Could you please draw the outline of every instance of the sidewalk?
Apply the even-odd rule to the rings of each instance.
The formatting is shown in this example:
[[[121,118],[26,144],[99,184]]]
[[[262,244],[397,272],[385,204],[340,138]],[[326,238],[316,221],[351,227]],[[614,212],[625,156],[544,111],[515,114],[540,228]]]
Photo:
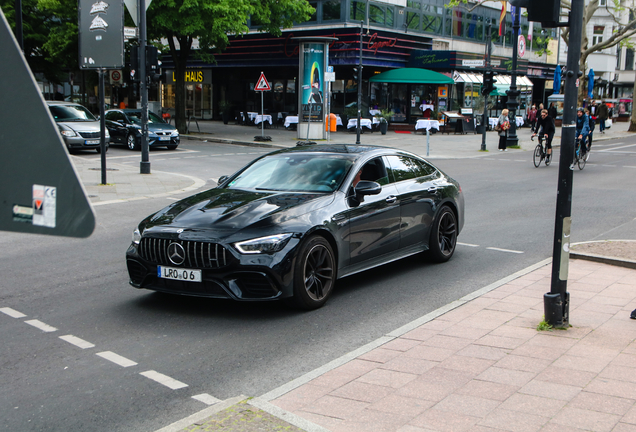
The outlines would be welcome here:
[[[538,331],[537,326],[543,319],[543,294],[550,291],[551,260],[546,260],[468,295],[328,364],[260,397],[211,406],[200,413],[164,428],[160,432],[187,431],[313,431],[352,432],[363,431],[430,432],[471,431],[558,432],[606,431],[623,432],[636,431],[636,321],[628,319],[636,304],[636,269],[624,267],[619,260],[612,265],[587,260],[593,255],[611,254],[614,247],[620,248],[627,266],[636,264],[636,242],[621,241],[581,245],[585,253],[572,252],[570,263],[568,285],[571,300],[569,329]]]

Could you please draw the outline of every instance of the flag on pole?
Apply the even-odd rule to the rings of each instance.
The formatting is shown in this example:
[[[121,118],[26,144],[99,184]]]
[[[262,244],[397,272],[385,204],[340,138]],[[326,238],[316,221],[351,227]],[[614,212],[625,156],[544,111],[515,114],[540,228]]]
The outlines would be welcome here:
[[[499,21],[499,31],[498,35],[501,36],[506,33],[505,32],[505,20],[507,8],[507,1],[502,1],[502,7],[500,16]]]

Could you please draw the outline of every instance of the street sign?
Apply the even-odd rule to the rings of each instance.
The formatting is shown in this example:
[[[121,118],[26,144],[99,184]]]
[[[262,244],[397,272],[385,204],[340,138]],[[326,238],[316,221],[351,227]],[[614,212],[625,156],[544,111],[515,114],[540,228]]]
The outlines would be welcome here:
[[[124,58],[123,5],[122,0],[110,0],[110,4],[103,0],[79,0],[79,21],[78,25],[79,35],[79,64],[81,69],[121,69],[124,65]]]
[[[109,72],[110,78],[110,83],[113,84],[121,84],[122,82],[122,74],[121,70],[113,70]]]
[[[4,60],[0,63],[0,93],[6,103],[0,104],[0,116],[4,123],[0,137],[1,144],[0,149],[0,230],[17,232],[77,237],[87,237],[94,231],[95,217],[82,185],[70,160],[62,138],[4,15],[0,8],[0,51]]]
[[[268,91],[272,90],[270,85],[266,79],[263,72],[261,72],[261,74],[257,83],[254,89],[256,91]]]
[[[336,76],[335,72],[325,72],[325,81],[329,82],[333,82],[336,81]]]
[[[526,49],[526,42],[525,38],[523,34],[520,34],[518,38],[518,53],[519,57],[523,57],[525,53]]]
[[[138,26],[138,0],[124,0],[125,5],[129,12],[136,26]],[[145,2],[145,6],[146,10],[147,10],[152,0],[146,0]]]

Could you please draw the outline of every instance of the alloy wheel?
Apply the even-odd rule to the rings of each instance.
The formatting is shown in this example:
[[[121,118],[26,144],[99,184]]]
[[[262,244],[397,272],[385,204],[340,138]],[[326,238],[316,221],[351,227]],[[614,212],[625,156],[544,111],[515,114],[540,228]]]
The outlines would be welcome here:
[[[308,252],[306,256],[303,268],[303,277],[305,289],[309,297],[315,301],[319,301],[328,296],[333,286],[334,264],[334,259],[330,250],[324,245],[319,243],[314,245]]]

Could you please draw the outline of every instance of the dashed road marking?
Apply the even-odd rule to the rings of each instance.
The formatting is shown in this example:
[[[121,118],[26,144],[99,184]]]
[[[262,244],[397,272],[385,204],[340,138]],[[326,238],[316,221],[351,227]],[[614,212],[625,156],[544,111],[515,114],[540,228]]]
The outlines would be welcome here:
[[[212,405],[221,402],[221,400],[214,397],[206,393],[202,394],[192,396],[192,398],[208,405]]]
[[[57,328],[53,327],[38,320],[32,320],[26,321],[24,322],[35,327],[45,332],[52,332],[57,331]]]
[[[522,251],[510,250],[506,249],[491,247],[486,247],[486,249],[498,251],[511,253],[520,254],[525,253]]]
[[[140,374],[148,378],[168,387],[173,390],[176,390],[182,388],[188,387],[188,385],[163,374],[157,372],[153,370],[142,372]]]
[[[110,351],[102,352],[95,354],[118,365],[122,367],[128,367],[132,366],[137,365],[137,363],[124,357]]]
[[[479,245],[465,243],[457,242],[457,245],[459,245],[471,247],[479,247]]]
[[[1,312],[13,318],[21,318],[26,317],[26,315],[20,312],[8,307],[2,307],[4,308],[0,308],[0,312]]]
[[[95,347],[95,345],[89,342],[75,336],[71,335],[63,335],[65,336],[60,336],[59,338],[80,348],[85,349]]]

